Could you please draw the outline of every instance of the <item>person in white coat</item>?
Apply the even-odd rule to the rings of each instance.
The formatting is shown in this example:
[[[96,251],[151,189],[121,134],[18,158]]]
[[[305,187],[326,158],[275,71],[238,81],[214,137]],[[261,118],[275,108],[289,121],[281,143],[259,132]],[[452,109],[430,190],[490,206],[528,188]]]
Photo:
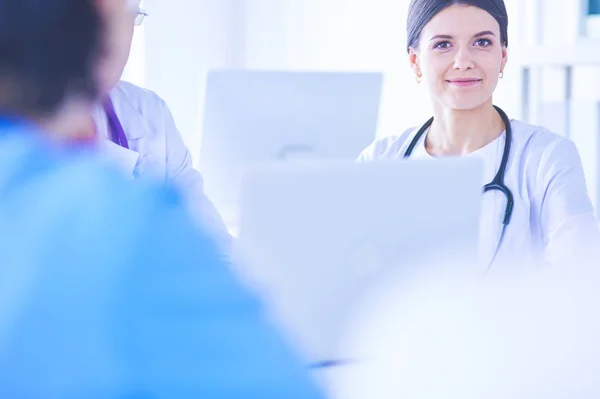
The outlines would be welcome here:
[[[232,239],[222,219],[214,206],[204,193],[203,179],[199,171],[194,168],[192,157],[177,128],[172,115],[165,101],[153,92],[124,81],[120,79],[129,57],[135,26],[141,24],[146,14],[140,7],[140,0],[128,0],[132,18],[129,29],[121,31],[113,37],[114,52],[109,58],[108,65],[102,78],[104,90],[108,93],[106,100],[97,108],[93,117],[96,129],[96,134],[100,140],[100,149],[109,159],[114,161],[131,178],[147,178],[163,180],[174,183],[182,193],[193,217],[203,225],[208,227],[222,249],[228,254],[231,248]]]
[[[482,207],[480,261],[485,270],[498,269],[495,265],[545,265],[572,264],[578,261],[588,261],[599,242],[598,226],[587,190],[581,160],[574,143],[541,127],[509,119],[501,109],[493,105],[492,95],[506,65],[508,40],[507,32],[508,18],[503,0],[465,0],[457,4],[450,0],[411,0],[407,23],[409,61],[418,82],[426,87],[432,99],[434,116],[420,128],[410,128],[400,135],[378,139],[361,153],[358,160],[363,162],[379,159],[432,159],[449,156],[474,156],[483,158],[485,183]]]

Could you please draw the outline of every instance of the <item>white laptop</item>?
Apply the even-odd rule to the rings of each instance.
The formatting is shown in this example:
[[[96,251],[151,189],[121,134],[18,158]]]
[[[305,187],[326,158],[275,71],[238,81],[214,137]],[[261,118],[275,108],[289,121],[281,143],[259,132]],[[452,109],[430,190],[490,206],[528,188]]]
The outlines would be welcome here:
[[[303,162],[255,167],[248,171],[244,178],[238,247],[245,256],[242,272],[264,298],[272,315],[310,364],[325,364],[346,361],[344,354],[336,353],[336,341],[343,333],[344,323],[369,287],[388,273],[397,273],[398,268],[406,268],[407,273],[430,260],[461,259],[460,266],[469,267],[476,260],[482,187],[482,166],[479,159],[469,157],[431,161],[377,162],[360,164],[349,162]]]
[[[275,71],[227,70],[215,70],[208,73],[202,139],[200,148],[199,167],[205,182],[205,192],[214,204],[228,226],[235,228],[239,221],[240,187],[242,170],[249,165],[260,162],[283,162],[293,159],[341,159],[354,160],[376,137],[382,79],[381,73],[286,72]]]

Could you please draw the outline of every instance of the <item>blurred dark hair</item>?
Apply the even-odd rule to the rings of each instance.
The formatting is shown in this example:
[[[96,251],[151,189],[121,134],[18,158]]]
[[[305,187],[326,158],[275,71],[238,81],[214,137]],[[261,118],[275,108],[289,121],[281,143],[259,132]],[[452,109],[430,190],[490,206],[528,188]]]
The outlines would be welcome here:
[[[98,59],[101,37],[101,20],[93,0],[0,0],[0,111],[21,114],[48,115],[57,109],[63,102],[67,96],[83,96],[91,99],[96,97],[98,90],[96,80],[95,65]]]
[[[448,7],[457,4],[471,5],[477,7],[486,11],[495,18],[500,27],[501,42],[504,46],[508,46],[508,17],[505,5],[503,0],[412,0],[409,6],[407,22],[407,50],[410,48],[417,49],[419,44],[420,36],[423,29],[437,14]]]

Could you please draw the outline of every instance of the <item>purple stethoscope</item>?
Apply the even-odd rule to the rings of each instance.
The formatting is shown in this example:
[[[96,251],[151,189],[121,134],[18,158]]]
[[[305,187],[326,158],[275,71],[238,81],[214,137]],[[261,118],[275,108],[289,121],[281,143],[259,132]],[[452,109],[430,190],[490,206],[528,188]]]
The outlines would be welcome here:
[[[103,104],[104,111],[107,117],[108,128],[110,135],[110,140],[114,143],[124,148],[129,149],[128,141],[121,123],[116,113],[113,102],[108,96],[104,101]]]

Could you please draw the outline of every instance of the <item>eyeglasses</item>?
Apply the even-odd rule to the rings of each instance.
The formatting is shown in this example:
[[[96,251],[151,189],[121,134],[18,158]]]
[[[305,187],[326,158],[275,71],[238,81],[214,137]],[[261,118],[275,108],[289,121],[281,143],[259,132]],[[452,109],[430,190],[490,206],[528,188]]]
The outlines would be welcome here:
[[[140,8],[141,9],[138,9],[135,20],[135,25],[138,26],[142,25],[143,22],[145,17],[148,16],[148,13],[144,10]]]

